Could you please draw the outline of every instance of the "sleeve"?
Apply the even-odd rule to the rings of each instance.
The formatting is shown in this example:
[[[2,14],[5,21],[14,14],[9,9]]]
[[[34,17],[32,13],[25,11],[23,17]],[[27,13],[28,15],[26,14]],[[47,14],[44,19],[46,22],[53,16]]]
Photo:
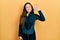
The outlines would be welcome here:
[[[22,25],[19,25],[19,31],[18,36],[22,36]]]
[[[38,10],[39,15],[35,14],[36,15],[36,19],[40,20],[41,21],[45,21],[45,18],[42,12],[41,11],[40,9],[39,12]]]

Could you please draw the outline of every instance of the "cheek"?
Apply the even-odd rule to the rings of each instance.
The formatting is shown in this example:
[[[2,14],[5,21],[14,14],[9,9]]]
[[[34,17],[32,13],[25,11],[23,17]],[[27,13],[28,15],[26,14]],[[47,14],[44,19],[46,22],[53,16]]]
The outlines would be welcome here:
[[[31,11],[32,10],[31,7],[26,8],[27,11]]]

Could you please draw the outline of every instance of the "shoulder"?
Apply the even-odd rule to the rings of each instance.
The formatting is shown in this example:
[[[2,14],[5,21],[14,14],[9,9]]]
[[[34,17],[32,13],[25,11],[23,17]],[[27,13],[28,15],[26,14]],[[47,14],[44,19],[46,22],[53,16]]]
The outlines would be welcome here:
[[[35,12],[34,16],[38,16]]]
[[[33,12],[32,16],[36,16],[35,12],[34,14]]]

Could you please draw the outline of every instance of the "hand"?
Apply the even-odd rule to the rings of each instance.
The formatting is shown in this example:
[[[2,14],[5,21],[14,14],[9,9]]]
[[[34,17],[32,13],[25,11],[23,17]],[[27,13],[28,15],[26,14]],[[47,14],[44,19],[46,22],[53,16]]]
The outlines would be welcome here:
[[[39,11],[40,10],[38,6],[35,4],[34,6],[34,10]]]
[[[19,39],[22,40],[24,39],[20,36]]]

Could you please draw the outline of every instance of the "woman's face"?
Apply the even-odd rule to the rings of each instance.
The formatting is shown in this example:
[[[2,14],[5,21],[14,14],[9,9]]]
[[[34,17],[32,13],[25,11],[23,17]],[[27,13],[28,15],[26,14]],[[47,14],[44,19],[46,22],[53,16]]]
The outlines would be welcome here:
[[[32,8],[30,4],[27,4],[26,6],[26,10],[29,14],[32,10]]]

